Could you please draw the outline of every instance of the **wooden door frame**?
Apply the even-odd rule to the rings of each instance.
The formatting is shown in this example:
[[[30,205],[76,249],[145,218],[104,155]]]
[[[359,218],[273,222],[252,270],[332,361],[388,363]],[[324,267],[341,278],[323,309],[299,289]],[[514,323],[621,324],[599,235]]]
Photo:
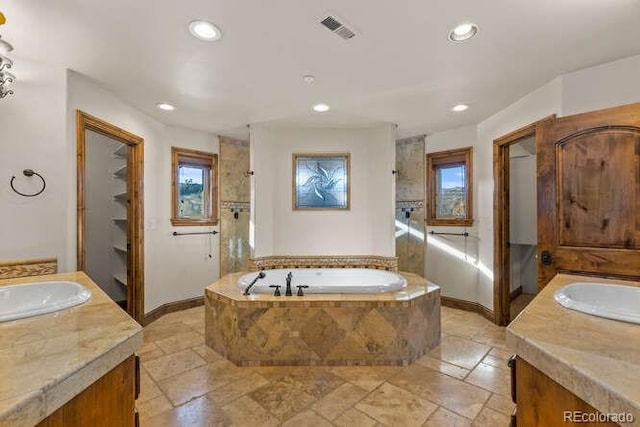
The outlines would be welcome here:
[[[77,157],[77,269],[84,271],[85,267],[85,229],[86,225],[85,210],[85,185],[86,175],[85,171],[86,155],[86,131],[90,130],[126,144],[131,148],[128,160],[127,185],[130,190],[129,195],[127,233],[130,240],[130,245],[128,253],[127,292],[127,311],[138,323],[143,324],[144,318],[144,275],[143,180],[144,139],[138,136],[98,118],[77,110],[76,117]]]
[[[509,147],[524,138],[531,136],[535,137],[536,150],[544,141],[545,133],[540,131],[545,125],[556,118],[554,114],[495,139],[493,143],[494,189],[494,205],[493,209],[494,231],[494,267],[493,271],[494,297],[494,323],[503,326],[508,324],[510,320],[510,255],[507,245],[510,232],[509,180],[510,176]]]

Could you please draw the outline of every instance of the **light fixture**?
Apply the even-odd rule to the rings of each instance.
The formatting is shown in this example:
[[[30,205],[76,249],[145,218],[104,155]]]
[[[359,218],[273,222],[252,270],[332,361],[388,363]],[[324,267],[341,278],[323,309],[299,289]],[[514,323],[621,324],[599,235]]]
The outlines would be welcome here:
[[[12,45],[5,41],[0,38],[0,99],[13,94],[13,90],[9,89],[10,85],[15,81],[16,77],[12,74],[7,71],[13,67],[13,61],[5,55],[12,51],[13,49]]]
[[[307,83],[312,83],[315,79],[316,78],[312,75],[308,74],[303,76],[303,81]]]
[[[197,20],[193,21],[189,24],[189,30],[193,36],[201,40],[208,41],[214,41],[219,40],[222,36],[220,29],[213,24],[206,21]]]
[[[326,104],[321,103],[313,106],[313,110],[317,112],[326,112],[330,110],[330,107]]]
[[[451,111],[456,112],[461,112],[467,110],[469,107],[469,105],[465,104],[458,104],[451,108]]]
[[[174,111],[176,107],[171,104],[164,102],[156,104],[156,106],[157,108],[162,110],[165,111]]]
[[[476,35],[478,31],[477,25],[470,23],[464,23],[457,26],[449,32],[448,37],[450,41],[456,42],[460,42],[465,41],[470,39]]]

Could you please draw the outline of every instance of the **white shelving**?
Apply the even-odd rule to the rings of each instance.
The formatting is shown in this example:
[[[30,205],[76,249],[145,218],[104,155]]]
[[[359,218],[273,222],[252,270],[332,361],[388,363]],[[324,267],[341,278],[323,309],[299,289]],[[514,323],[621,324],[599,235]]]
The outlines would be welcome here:
[[[116,157],[121,157],[126,158],[128,154],[128,146],[125,144],[121,144],[121,146],[112,154]]]
[[[118,276],[120,275],[115,274],[113,277],[114,280],[118,283],[126,287],[127,285],[127,281],[126,277]]]
[[[114,171],[114,177],[121,179],[126,179],[127,177],[128,168],[126,164],[125,165],[121,167]]]
[[[128,148],[126,144],[122,144],[113,152],[112,167],[112,192],[113,196],[112,217],[112,221],[115,226],[112,229],[112,246],[116,256],[111,257],[111,272],[114,284],[113,285],[118,287],[121,292],[126,289],[127,283],[127,276],[129,257],[127,246],[128,218],[128,201],[129,197],[127,191],[128,167],[127,169],[128,157]]]
[[[126,247],[118,245],[114,245],[113,248],[114,250],[118,252],[125,253],[125,255],[128,251],[128,249]]]

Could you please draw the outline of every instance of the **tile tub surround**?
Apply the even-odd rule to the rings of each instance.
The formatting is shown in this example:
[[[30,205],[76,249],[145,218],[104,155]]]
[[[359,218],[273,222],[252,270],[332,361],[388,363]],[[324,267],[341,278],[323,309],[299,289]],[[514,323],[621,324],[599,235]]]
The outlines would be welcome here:
[[[276,255],[249,259],[249,265],[250,271],[287,268],[371,268],[392,271],[398,271],[398,258],[370,255],[337,255],[315,256],[301,256]]]
[[[554,301],[553,296],[556,290],[572,282],[598,282],[640,286],[640,282],[613,280],[582,276],[560,274],[556,276],[510,325],[507,330],[507,343],[521,357],[564,387],[603,413],[633,413],[635,420],[631,425],[640,426],[640,325],[600,318],[564,308]]]
[[[91,299],[84,304],[54,313],[18,320],[0,323],[0,425],[31,426],[42,420],[135,352],[142,343],[142,327],[121,309],[82,272],[76,272],[16,279],[0,280],[0,286],[16,283],[27,283],[36,281],[65,280],[78,282],[88,287],[92,293]]]
[[[409,273],[403,274],[408,282],[407,287],[397,292],[374,294],[309,294],[302,297],[275,297],[270,294],[254,294],[247,297],[242,295],[237,283],[241,273],[226,276],[205,289],[205,333],[207,345],[238,366],[300,365],[393,365],[406,366],[440,343],[440,293],[438,287],[428,284],[425,278]]]
[[[57,273],[57,258],[42,258],[40,259],[30,259],[7,261],[0,262],[0,279],[6,279],[42,275],[53,274]]]

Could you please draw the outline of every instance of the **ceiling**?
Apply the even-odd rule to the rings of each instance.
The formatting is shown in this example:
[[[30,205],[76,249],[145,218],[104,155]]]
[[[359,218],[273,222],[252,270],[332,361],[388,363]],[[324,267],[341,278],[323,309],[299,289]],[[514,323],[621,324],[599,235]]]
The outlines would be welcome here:
[[[2,36],[14,45],[14,58],[24,57],[70,68],[94,79],[130,103],[163,123],[223,134],[243,134],[248,123],[274,121],[293,126],[367,127],[382,122],[397,123],[400,136],[434,132],[477,123],[560,74],[640,53],[640,0],[538,0],[534,1],[420,0],[373,1],[369,0],[271,0],[267,1],[201,0],[172,1],[164,0],[7,0],[1,5],[8,22],[1,29]],[[209,20],[222,28],[223,40],[214,43],[197,40],[188,33],[187,24],[194,19]],[[342,40],[318,23],[329,12],[343,19],[358,33],[352,40]],[[471,20],[479,26],[479,35],[464,44],[447,41],[448,31],[457,24]],[[325,115],[311,112],[311,105],[320,102],[328,103],[333,110]],[[157,110],[154,105],[162,100],[175,104],[177,110],[170,113]],[[472,108],[459,114],[449,110],[458,103],[468,103]],[[312,74],[317,78],[310,85],[302,80],[304,74]],[[15,72],[20,79],[20,64],[16,61]]]

